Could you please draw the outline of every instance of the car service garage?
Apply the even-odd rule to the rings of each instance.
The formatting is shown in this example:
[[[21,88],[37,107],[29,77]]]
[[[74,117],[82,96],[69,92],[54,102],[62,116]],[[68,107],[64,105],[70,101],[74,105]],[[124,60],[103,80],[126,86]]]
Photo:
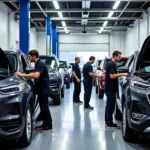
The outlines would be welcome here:
[[[0,18],[1,22],[0,27],[0,150],[71,150],[146,150],[150,149],[150,64],[150,0],[0,0]]]

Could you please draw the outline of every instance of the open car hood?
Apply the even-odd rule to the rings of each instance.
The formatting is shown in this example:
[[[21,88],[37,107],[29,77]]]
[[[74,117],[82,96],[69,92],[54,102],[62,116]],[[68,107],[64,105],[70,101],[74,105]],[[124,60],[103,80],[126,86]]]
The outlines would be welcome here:
[[[147,67],[145,66],[150,66],[150,36],[148,36],[145,41],[140,52],[139,57],[139,62],[140,68]]]
[[[10,71],[14,71],[13,70],[12,66],[4,52],[0,47],[0,68],[8,69],[8,67]]]

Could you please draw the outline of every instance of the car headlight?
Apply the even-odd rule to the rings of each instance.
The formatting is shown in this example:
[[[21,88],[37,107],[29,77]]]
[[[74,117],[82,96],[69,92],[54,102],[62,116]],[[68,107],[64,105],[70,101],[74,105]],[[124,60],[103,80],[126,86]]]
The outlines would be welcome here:
[[[0,88],[0,93],[5,94],[9,94],[23,91],[24,87],[25,87],[25,83],[22,83],[18,85],[15,85],[3,88]]]
[[[131,81],[130,84],[132,87],[145,88],[143,89],[147,88],[150,88],[150,85],[149,85],[135,81]]]

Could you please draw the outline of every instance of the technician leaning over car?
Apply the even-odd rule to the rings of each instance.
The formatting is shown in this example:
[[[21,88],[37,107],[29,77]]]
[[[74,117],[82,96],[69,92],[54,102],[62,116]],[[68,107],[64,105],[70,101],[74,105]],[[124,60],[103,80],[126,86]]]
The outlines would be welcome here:
[[[105,88],[105,93],[107,98],[105,112],[105,118],[106,128],[114,128],[119,129],[120,127],[116,124],[113,123],[113,115],[115,107],[116,101],[116,96],[118,89],[118,78],[121,76],[126,76],[126,77],[130,74],[126,73],[117,73],[116,64],[115,64],[116,62],[121,60],[121,55],[122,53],[118,51],[114,51],[116,52],[113,52],[113,55],[112,60],[109,61],[106,67],[106,71]]]
[[[37,50],[32,50],[28,52],[28,58],[30,61],[35,63],[35,72],[33,73],[27,74],[23,74],[19,72],[16,72],[15,75],[19,75],[18,76],[32,79],[33,77],[35,84],[35,89],[38,96],[38,98],[40,106],[41,112],[41,116],[43,123],[41,126],[35,128],[42,130],[40,131],[43,133],[45,133],[52,130],[52,120],[50,112],[48,105],[49,87],[49,77],[47,68],[44,62],[42,62],[39,58],[39,54]]]

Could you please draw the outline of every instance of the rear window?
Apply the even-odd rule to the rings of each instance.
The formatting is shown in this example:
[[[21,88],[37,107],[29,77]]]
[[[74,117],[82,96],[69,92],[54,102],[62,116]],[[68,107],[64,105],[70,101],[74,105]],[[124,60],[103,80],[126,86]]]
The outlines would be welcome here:
[[[117,69],[118,68],[124,66],[125,66],[125,65],[127,61],[127,59],[122,59],[118,62],[116,62]],[[107,63],[112,59],[106,59],[104,65],[104,69],[106,69]]]

